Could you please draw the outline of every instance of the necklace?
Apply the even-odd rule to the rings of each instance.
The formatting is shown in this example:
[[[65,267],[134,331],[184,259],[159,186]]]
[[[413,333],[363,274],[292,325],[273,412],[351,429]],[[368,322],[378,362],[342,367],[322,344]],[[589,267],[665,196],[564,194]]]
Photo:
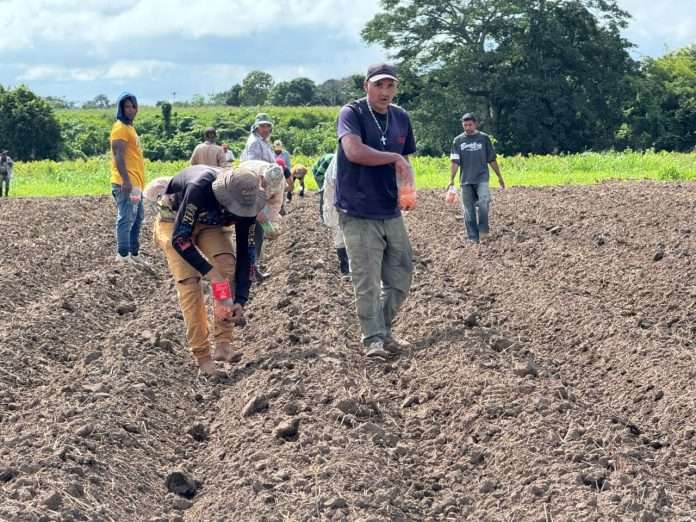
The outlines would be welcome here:
[[[389,110],[387,110],[386,119],[386,124],[384,130],[382,128],[373,111],[371,105],[367,102],[368,109],[381,135],[380,141],[383,147],[386,147],[387,140],[386,136],[388,131],[389,125]]]

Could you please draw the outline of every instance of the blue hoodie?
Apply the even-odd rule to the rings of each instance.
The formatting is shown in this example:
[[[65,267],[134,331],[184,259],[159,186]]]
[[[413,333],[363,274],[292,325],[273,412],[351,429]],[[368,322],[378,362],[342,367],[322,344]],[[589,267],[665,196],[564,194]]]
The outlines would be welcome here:
[[[117,107],[116,118],[123,123],[128,125],[132,124],[132,120],[129,120],[125,115],[123,111],[123,104],[125,100],[130,99],[136,107],[138,106],[137,102],[137,98],[132,94],[128,92],[123,92],[119,97],[116,105]]]

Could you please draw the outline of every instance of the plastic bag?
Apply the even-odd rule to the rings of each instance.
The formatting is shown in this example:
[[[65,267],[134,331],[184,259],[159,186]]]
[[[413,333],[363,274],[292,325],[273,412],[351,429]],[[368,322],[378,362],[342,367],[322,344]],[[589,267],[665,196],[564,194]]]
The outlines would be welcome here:
[[[325,225],[331,228],[338,227],[339,224],[338,213],[335,207],[335,200],[337,173],[337,160],[336,162],[337,155],[334,155],[326,171],[323,186],[323,220]]]
[[[445,196],[445,200],[446,204],[452,206],[452,205],[456,205],[458,201],[458,193],[454,186],[451,186],[447,191]]]
[[[397,171],[396,176],[398,191],[398,205],[401,210],[409,211],[416,208],[416,198],[415,175],[411,166],[409,164],[409,168],[405,171]]]

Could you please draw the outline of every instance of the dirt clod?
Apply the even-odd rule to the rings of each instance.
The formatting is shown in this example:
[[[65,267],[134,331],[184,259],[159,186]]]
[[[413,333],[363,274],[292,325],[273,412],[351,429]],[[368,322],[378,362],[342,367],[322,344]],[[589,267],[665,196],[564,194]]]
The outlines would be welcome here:
[[[246,417],[250,416],[268,409],[269,405],[268,399],[263,395],[254,395],[246,404],[242,410],[242,415]]]
[[[49,491],[41,498],[40,503],[47,508],[51,510],[56,511],[62,507],[63,503],[63,498],[58,492],[54,491]]]
[[[292,441],[297,439],[300,423],[300,418],[295,418],[290,420],[284,421],[277,425],[274,431],[274,435],[276,438],[283,439],[287,441]]]
[[[696,183],[637,183],[496,191],[491,238],[474,248],[464,242],[464,225],[436,192],[419,192],[419,208],[405,215],[415,262],[413,286],[394,324],[394,335],[410,339],[413,348],[384,364],[365,359],[351,284],[340,279],[331,231],[318,224],[315,194],[290,202],[284,235],[265,244],[264,262],[272,277],[252,289],[245,330],[235,330],[233,349],[244,354],[241,365],[226,365],[230,377],[217,381],[200,378],[188,348],[174,284],[161,253],[152,247],[152,213],[146,216],[142,245],[154,269],[152,274],[113,264],[113,236],[103,232],[116,215],[111,198],[2,199],[0,213],[5,239],[0,255],[0,357],[0,521],[93,520],[196,522],[239,520],[453,520],[690,520],[696,504],[696,420],[693,358],[696,311],[694,307],[694,237],[677,224],[693,213]],[[277,437],[275,428],[302,419],[294,435]],[[55,510],[42,503],[48,492],[59,494]],[[208,427],[209,437],[198,436],[197,422]],[[651,262],[657,249],[666,253],[661,262]],[[165,482],[173,469],[186,476]],[[52,276],[36,280],[35,267]],[[118,304],[132,305],[118,314]]]
[[[165,481],[165,485],[168,491],[178,496],[190,499],[194,497],[198,489],[198,484],[188,472],[181,470],[176,470],[168,474]]]
[[[192,439],[198,442],[203,442],[208,440],[209,434],[209,427],[207,423],[201,422],[197,422],[188,428],[187,433]]]

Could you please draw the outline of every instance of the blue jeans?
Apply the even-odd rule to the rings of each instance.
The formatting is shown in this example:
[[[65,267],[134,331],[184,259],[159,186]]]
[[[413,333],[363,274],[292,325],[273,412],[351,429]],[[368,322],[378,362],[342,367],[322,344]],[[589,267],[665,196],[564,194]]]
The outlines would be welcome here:
[[[140,231],[144,215],[143,200],[136,204],[130,200],[130,194],[126,194],[121,191],[121,186],[117,184],[112,184],[112,193],[117,207],[116,230],[117,247],[119,255],[126,256],[129,254],[138,255],[140,246],[139,239]]]
[[[461,186],[461,198],[468,239],[477,243],[480,238],[480,233],[488,234],[489,230],[489,216],[490,194],[488,181],[476,184],[465,184]]]

